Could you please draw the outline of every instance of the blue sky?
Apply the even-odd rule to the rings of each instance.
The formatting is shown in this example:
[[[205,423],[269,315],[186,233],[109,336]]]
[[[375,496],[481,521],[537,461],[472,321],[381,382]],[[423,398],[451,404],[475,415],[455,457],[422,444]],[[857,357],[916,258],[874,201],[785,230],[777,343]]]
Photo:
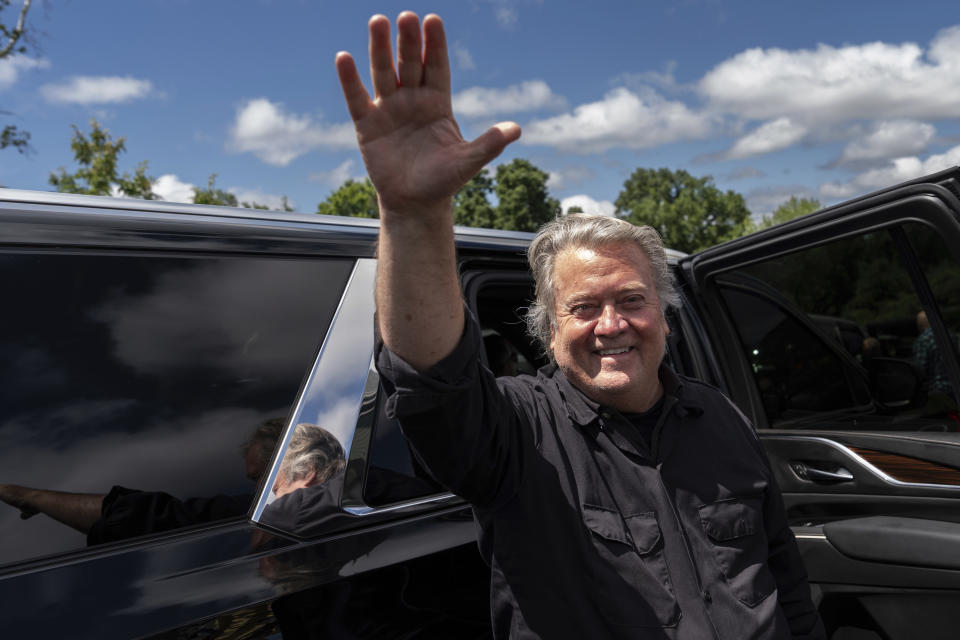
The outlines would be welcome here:
[[[955,2],[807,2],[699,0],[654,1],[464,0],[398,2],[275,0],[35,0],[27,19],[34,40],[27,53],[0,62],[0,120],[32,133],[33,154],[0,151],[0,185],[47,191],[50,171],[75,168],[69,146],[72,123],[85,130],[93,117],[128,145],[119,168],[132,171],[139,161],[148,161],[156,191],[168,200],[191,200],[191,185],[205,185],[209,175],[241,198],[277,206],[285,194],[299,211],[310,211],[345,179],[365,175],[332,64],[337,50],[349,50],[366,69],[366,21],[372,13],[436,12],[444,18],[452,52],[455,111],[465,136],[474,137],[495,121],[515,120],[524,136],[493,164],[525,157],[550,174],[549,191],[566,205],[609,213],[625,179],[638,167],[667,167],[712,176],[719,187],[741,192],[755,216],[764,215],[793,195],[832,203],[960,163],[960,19]],[[1,14],[9,25],[20,0]]]

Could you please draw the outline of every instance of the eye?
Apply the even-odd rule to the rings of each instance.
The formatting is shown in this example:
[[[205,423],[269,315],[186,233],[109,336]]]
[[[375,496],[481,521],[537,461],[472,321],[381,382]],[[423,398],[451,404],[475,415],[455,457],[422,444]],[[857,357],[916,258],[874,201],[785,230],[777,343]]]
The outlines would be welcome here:
[[[641,295],[637,294],[633,294],[625,297],[622,301],[623,305],[629,308],[638,308],[644,306],[646,303],[646,299]]]
[[[570,314],[579,318],[589,317],[594,314],[595,305],[584,303],[572,305],[569,309]]]

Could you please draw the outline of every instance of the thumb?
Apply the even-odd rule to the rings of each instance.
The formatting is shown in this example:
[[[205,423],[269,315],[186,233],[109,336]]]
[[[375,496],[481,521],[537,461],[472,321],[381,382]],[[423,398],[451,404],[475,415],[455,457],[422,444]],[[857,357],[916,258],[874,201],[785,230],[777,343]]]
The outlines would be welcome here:
[[[521,128],[514,122],[501,122],[491,127],[485,132],[466,145],[463,160],[465,172],[474,175],[483,167],[499,155],[507,145],[517,140],[521,134]]]

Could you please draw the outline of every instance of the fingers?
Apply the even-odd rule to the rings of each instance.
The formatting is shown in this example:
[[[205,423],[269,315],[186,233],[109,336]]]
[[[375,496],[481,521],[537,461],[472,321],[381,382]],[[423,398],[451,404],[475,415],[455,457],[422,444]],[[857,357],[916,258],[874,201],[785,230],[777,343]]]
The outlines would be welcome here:
[[[425,43],[423,77],[423,83],[432,88],[448,93],[450,92],[450,68],[444,29],[441,18],[433,13],[424,18],[423,25]]]
[[[352,56],[346,52],[339,52],[336,57],[335,64],[345,99],[352,119],[357,121],[364,117],[371,106],[371,100],[359,76]]]
[[[416,87],[420,85],[423,74],[423,65],[421,55],[422,44],[419,19],[413,12],[405,11],[397,18],[398,38],[398,65],[400,86],[407,87]]]
[[[501,153],[507,145],[518,139],[521,133],[520,127],[515,122],[502,122],[493,126],[484,133],[466,145],[466,152],[463,160],[464,164],[462,174],[472,176]]]
[[[369,22],[369,50],[371,74],[375,98],[387,98],[397,91],[397,77],[393,62],[393,56],[390,33],[390,22],[384,15],[374,15]]]

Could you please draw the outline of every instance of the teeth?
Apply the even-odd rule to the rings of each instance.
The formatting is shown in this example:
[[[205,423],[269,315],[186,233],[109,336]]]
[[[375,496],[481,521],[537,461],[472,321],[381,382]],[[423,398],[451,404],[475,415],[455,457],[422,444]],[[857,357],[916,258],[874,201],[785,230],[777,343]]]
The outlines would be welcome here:
[[[604,349],[598,350],[598,354],[602,356],[609,355],[613,355],[625,353],[631,349],[628,346],[623,348],[611,349]]]

